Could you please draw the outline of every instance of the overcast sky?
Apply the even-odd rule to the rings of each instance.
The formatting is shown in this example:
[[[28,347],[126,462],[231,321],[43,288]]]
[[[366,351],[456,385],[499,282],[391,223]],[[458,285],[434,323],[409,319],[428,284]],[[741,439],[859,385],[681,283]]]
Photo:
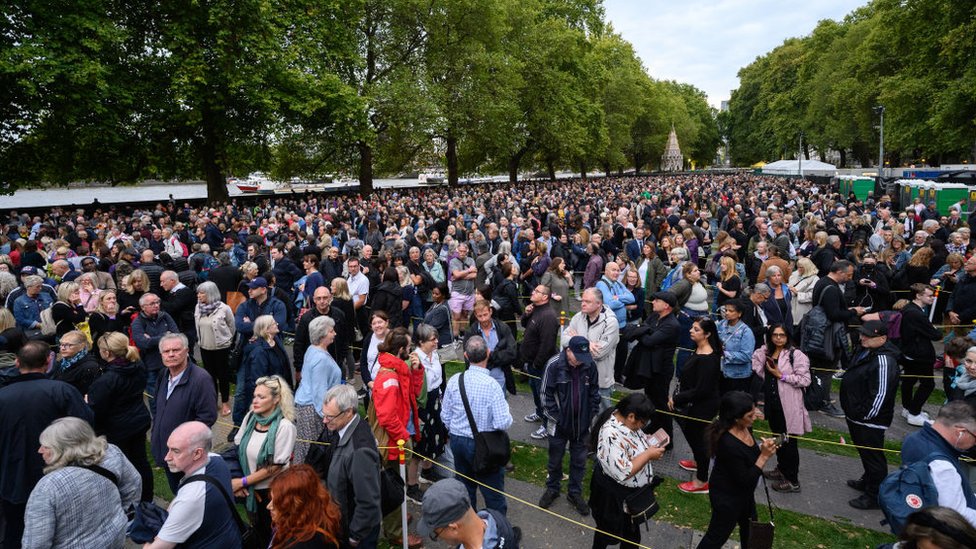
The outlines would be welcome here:
[[[808,35],[821,19],[840,20],[857,7],[866,4],[866,0],[703,0],[603,0],[607,16],[616,31],[632,44],[653,78],[690,83],[706,92],[712,105],[718,107],[738,85],[737,71],[789,38]]]

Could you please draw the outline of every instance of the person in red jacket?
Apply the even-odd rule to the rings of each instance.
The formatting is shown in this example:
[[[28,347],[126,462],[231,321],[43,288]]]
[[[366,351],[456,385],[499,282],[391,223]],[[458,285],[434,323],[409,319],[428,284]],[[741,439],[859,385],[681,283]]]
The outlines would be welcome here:
[[[373,381],[372,398],[377,424],[388,436],[385,467],[396,469],[398,465],[397,440],[405,440],[409,449],[411,440],[420,440],[417,399],[423,387],[425,373],[421,363],[409,364],[405,361],[410,355],[411,342],[406,328],[398,327],[391,331],[378,347],[378,371]],[[383,518],[384,533],[393,546],[401,546],[403,534],[400,514],[398,510]],[[408,486],[417,486],[419,481],[418,472],[419,460],[411,459],[406,481]],[[408,538],[409,547],[421,546],[423,540],[411,533]]]

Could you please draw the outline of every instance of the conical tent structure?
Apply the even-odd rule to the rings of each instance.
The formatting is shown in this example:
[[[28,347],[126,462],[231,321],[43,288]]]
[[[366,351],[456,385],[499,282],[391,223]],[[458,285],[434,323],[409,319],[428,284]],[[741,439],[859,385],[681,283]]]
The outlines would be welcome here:
[[[683,158],[681,154],[675,130],[673,124],[668,138],[668,142],[664,153],[661,160],[661,170],[667,172],[681,171],[683,168]]]

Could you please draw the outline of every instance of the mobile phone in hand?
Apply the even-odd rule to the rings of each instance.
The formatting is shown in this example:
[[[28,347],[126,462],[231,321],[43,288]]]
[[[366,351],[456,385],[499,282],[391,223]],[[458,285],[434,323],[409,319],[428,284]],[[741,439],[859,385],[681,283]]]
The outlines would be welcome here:
[[[662,428],[659,429],[649,437],[648,442],[651,446],[659,448],[667,446],[670,442],[670,438],[668,434]]]

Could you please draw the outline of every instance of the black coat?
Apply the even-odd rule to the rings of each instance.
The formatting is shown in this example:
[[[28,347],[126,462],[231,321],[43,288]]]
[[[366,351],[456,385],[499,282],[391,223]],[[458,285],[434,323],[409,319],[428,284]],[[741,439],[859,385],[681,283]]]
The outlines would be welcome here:
[[[935,350],[932,342],[942,339],[943,333],[932,325],[926,313],[914,302],[910,302],[901,311],[902,316],[900,336],[901,340],[901,348],[904,358],[927,364],[933,364],[936,358]]]
[[[66,370],[61,370],[56,359],[51,378],[71,384],[83,395],[87,394],[91,385],[101,373],[101,368],[93,353],[90,350],[85,356]]]
[[[390,327],[393,328],[403,325],[403,310],[402,306],[403,296],[402,289],[399,284],[395,282],[386,281],[381,283],[375,292],[370,292],[373,297],[372,306],[372,311],[374,312],[382,310],[388,314]]]
[[[875,425],[887,428],[893,419],[896,394],[899,377],[899,371],[897,362],[900,352],[889,340],[880,348],[868,350],[865,355],[860,348],[856,350],[851,365],[845,372],[841,382],[840,395],[841,406],[849,421],[854,421],[862,424]]]
[[[628,339],[637,341],[638,345],[634,348],[628,361],[627,375],[629,388],[632,381],[636,382],[640,379],[649,379],[654,375],[665,375],[670,378],[674,371],[674,356],[681,332],[681,326],[674,312],[661,319],[657,313],[651,313],[643,324],[628,334]],[[639,387],[643,387],[643,383],[639,383]]]
[[[211,270],[209,274],[208,280],[215,283],[221,293],[221,297],[222,301],[226,302],[228,292],[233,291],[237,291],[242,279],[242,274],[239,268],[232,265],[222,265]]]
[[[311,321],[322,315],[314,306],[306,312],[300,319],[296,328],[293,346],[293,364],[297,372],[302,370],[305,353],[311,344],[309,337],[309,328]],[[329,354],[340,364],[340,370],[345,372],[341,365],[346,355],[350,341],[343,330],[346,326],[351,328],[351,321],[347,321],[346,317],[343,311],[333,305],[326,314],[335,321],[336,337],[328,349]]]
[[[93,415],[80,393],[70,384],[48,379],[41,372],[18,375],[0,390],[0,491],[0,498],[13,504],[24,504],[34,487],[43,475],[44,462],[37,450],[40,433],[56,419],[69,416],[78,417],[89,422],[93,421]]]
[[[146,370],[141,361],[134,362],[110,363],[99,378],[92,383],[88,392],[88,403],[95,416],[94,428],[97,435],[105,435],[109,442],[115,444],[136,434],[145,433],[150,428],[150,414],[143,397],[143,390],[145,386]]]
[[[161,308],[172,317],[181,332],[186,333],[191,332],[195,335],[195,324],[194,313],[197,300],[195,292],[188,287],[183,287],[177,290],[169,292],[163,292],[161,299]]]
[[[516,394],[515,380],[512,368],[517,358],[516,340],[510,328],[503,322],[496,319],[494,325],[497,332],[498,342],[494,350],[490,353],[487,367],[488,369],[501,368],[505,376],[506,390],[512,394]],[[479,324],[475,321],[464,333],[464,341],[473,336],[483,334]]]

